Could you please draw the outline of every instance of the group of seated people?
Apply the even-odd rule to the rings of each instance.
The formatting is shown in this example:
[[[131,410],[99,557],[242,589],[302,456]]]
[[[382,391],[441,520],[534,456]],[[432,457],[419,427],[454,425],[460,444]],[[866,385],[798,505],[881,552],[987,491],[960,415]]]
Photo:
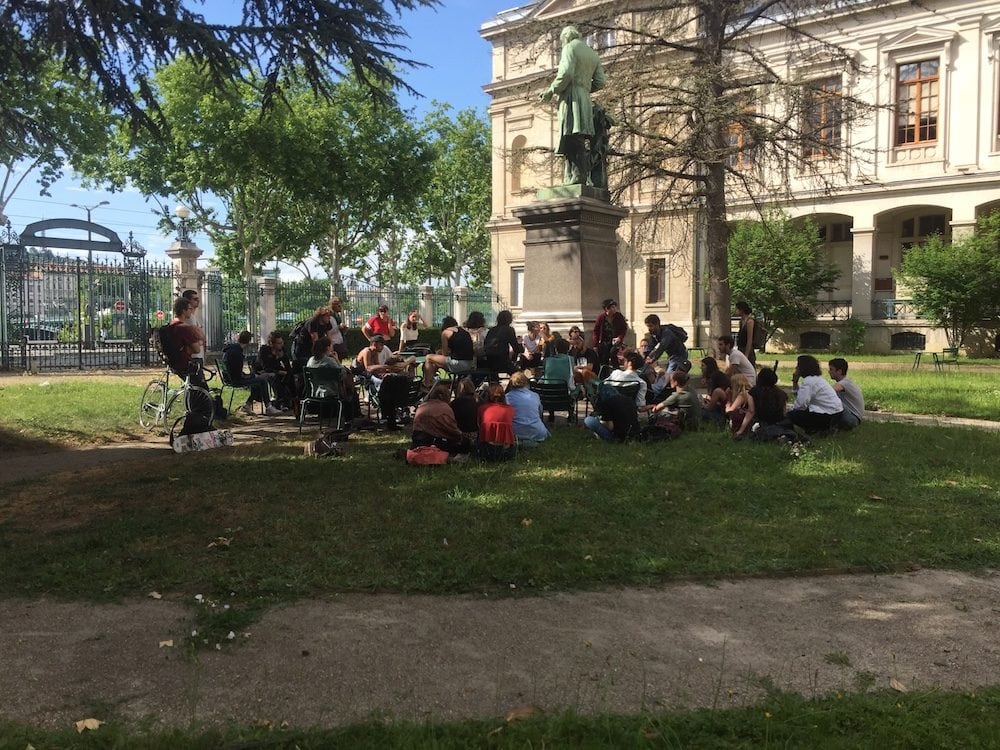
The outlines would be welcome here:
[[[470,378],[463,378],[455,384],[443,381],[435,384],[417,408],[413,419],[411,444],[413,448],[433,446],[453,456],[464,456],[474,452],[481,458],[489,460],[505,460],[513,457],[518,447],[534,447],[549,437],[550,433],[543,420],[542,406],[539,396],[530,389],[528,376],[521,371],[513,374],[506,388],[498,382],[486,383],[478,390]]]

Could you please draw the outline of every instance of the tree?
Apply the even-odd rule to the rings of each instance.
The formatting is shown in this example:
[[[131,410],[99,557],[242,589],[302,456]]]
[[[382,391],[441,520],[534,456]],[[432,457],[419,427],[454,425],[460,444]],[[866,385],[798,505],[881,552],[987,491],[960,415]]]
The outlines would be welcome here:
[[[414,281],[431,276],[448,278],[453,286],[460,285],[464,279],[473,287],[488,283],[490,276],[490,240],[487,228],[491,204],[491,144],[489,124],[472,109],[463,109],[450,118],[447,105],[440,105],[425,117],[424,127],[432,135],[431,148],[433,156],[429,181],[417,204],[414,248],[408,256],[407,276]]]
[[[762,221],[737,221],[730,231],[728,253],[729,283],[733,299],[746,301],[768,331],[787,327],[815,317],[812,306],[816,304],[819,291],[831,291],[841,272],[822,255],[818,228],[810,221],[796,222],[779,213],[769,212]]]
[[[419,196],[427,184],[432,155],[423,137],[402,111],[391,92],[383,92],[382,103],[372,100],[365,85],[349,75],[324,99],[313,98],[302,103],[302,120],[306,127],[301,144],[307,151],[300,156],[299,168],[315,175],[315,179],[299,183],[308,190],[296,191],[296,197],[322,235],[315,248],[318,259],[327,272],[332,294],[336,294],[342,268],[359,266],[378,243],[398,228],[401,219],[411,216]]]
[[[594,2],[583,6],[575,20],[602,51],[609,83],[597,96],[616,120],[611,147],[611,182],[616,198],[633,192],[632,203],[642,203],[645,240],[656,240],[657,227],[686,216],[694,228],[700,215],[704,225],[706,283],[713,331],[728,331],[732,309],[728,257],[729,224],[735,209],[760,211],[779,196],[791,194],[793,183],[816,190],[836,189],[837,181],[873,152],[843,137],[849,126],[874,110],[860,91],[849,97],[847,85],[826,85],[798,72],[820,61],[832,80],[853,79],[861,67],[852,51],[826,39],[850,39],[837,26],[848,26],[854,6],[871,9],[883,4],[880,0],[861,2],[838,0],[625,0],[615,3]],[[551,45],[552,29],[541,35],[543,45]]]
[[[149,82],[158,107],[171,126],[162,137],[145,130],[134,131],[124,123],[116,133],[115,148],[106,153],[94,154],[81,161],[80,168],[91,179],[119,188],[130,182],[145,194],[178,199],[193,209],[192,228],[206,231],[216,248],[216,260],[225,271],[249,279],[257,267],[270,260],[302,261],[322,230],[296,200],[296,194],[309,190],[298,181],[320,178],[302,167],[304,127],[291,103],[299,96],[313,97],[309,91],[285,89],[282,94],[286,102],[265,112],[261,112],[261,89],[253,78],[218,88],[211,79],[209,69],[189,58],[181,58],[160,70]],[[164,202],[162,222],[167,226],[173,220]]]
[[[932,236],[924,243],[908,249],[896,274],[897,281],[908,288],[919,314],[945,329],[950,346],[961,347],[969,333],[987,320],[995,320],[1000,314],[1000,210],[978,219],[975,233],[949,243],[939,235]]]
[[[378,84],[373,89],[377,96],[397,85],[407,87],[394,70],[409,63],[396,40],[404,32],[393,20],[393,13],[438,4],[438,0],[245,0],[239,23],[210,21],[182,0],[107,0],[97,3],[41,2],[34,0],[7,0],[0,8],[0,100],[0,129],[26,141],[45,132],[48,126],[38,112],[7,106],[11,90],[38,80],[50,61],[55,61],[67,72],[92,81],[109,107],[125,115],[134,125],[158,129],[166,123],[149,80],[156,68],[183,55],[203,61],[211,81],[219,87],[260,71],[263,107],[268,108],[279,97],[282,82],[302,80],[315,92],[327,95],[344,72],[343,64],[363,82]]]
[[[38,78],[29,81],[19,76],[10,77],[0,85],[4,93],[3,108],[16,111],[39,122],[41,127],[26,131],[0,129],[0,217],[4,213],[8,202],[29,176],[35,174],[42,195],[47,195],[49,187],[62,176],[66,163],[72,163],[80,154],[104,151],[109,137],[110,118],[92,88],[84,81],[72,75],[65,75],[58,66],[50,61],[39,65]]]

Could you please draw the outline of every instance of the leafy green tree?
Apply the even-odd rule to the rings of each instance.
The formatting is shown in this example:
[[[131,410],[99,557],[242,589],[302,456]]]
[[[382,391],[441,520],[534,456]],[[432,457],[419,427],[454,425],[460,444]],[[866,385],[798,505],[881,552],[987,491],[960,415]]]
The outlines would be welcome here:
[[[910,248],[904,255],[901,266],[895,273],[897,281],[908,288],[919,314],[945,329],[949,344],[954,347],[961,347],[970,331],[981,326],[986,319],[995,321],[1000,313],[1000,210],[978,219],[974,234],[947,243],[940,235],[932,236],[923,244]]]
[[[459,285],[464,277],[472,287],[488,284],[490,276],[490,241],[487,226],[491,202],[491,144],[489,123],[471,108],[459,111],[454,117],[449,116],[448,106],[439,106],[426,117],[424,125],[432,137],[431,146],[433,157],[429,181],[417,204],[414,247],[409,254],[406,271],[410,280],[419,280],[427,276],[448,278],[452,285]]]
[[[366,86],[352,76],[342,79],[328,98],[301,98],[297,103],[304,129],[299,146],[298,169],[312,174],[312,179],[297,180],[296,198],[302,201],[302,210],[311,217],[311,226],[318,227],[322,239],[317,241],[314,253],[330,279],[331,293],[335,293],[341,270],[346,267],[358,268],[379,263],[365,260],[414,210],[418,199],[428,182],[428,172],[433,156],[424,138],[398,105],[391,92],[386,92],[381,102],[372,99]]]
[[[831,291],[840,271],[825,259],[817,227],[811,221],[793,222],[779,212],[766,213],[763,221],[739,221],[730,230],[728,253],[729,283],[734,300],[745,300],[769,331],[815,318],[812,308],[820,291]]]
[[[83,79],[63,72],[52,60],[38,64],[38,78],[29,79],[14,75],[7,78],[0,85],[3,95],[3,108],[16,111],[37,121],[39,126],[30,130],[0,129],[0,216],[4,213],[8,201],[32,174],[43,195],[48,195],[48,188],[61,177],[66,166],[84,153],[102,152],[105,148],[110,134],[110,117],[91,86]]]
[[[93,154],[82,162],[81,168],[90,178],[120,188],[129,182],[146,194],[160,196],[164,207],[163,224],[168,225],[173,220],[166,208],[166,199],[175,197],[193,209],[192,228],[205,231],[216,247],[216,260],[226,272],[248,278],[261,263],[276,258],[295,262],[304,258],[321,230],[301,208],[294,195],[307,189],[295,181],[320,177],[300,168],[305,127],[290,103],[261,112],[261,88],[252,80],[218,88],[205,67],[189,58],[181,58],[160,70],[150,83],[171,129],[162,137],[122,124],[116,133],[115,148],[105,154]],[[287,102],[297,95],[312,97],[311,91],[283,92]]]
[[[258,72],[264,109],[279,101],[282,84],[297,79],[319,94],[328,94],[347,68],[379,96],[394,86],[406,86],[395,71],[399,66],[410,64],[396,40],[405,34],[393,18],[402,11],[439,4],[433,0],[244,0],[238,22],[206,19],[192,3],[179,0],[107,0],[98,3],[42,2],[35,0],[6,0],[0,7],[0,97],[0,131],[24,139],[35,137],[48,127],[40,111],[9,106],[11,90],[39,79],[51,60],[68,72],[93,82],[106,104],[126,116],[134,127],[147,126],[158,131],[167,122],[150,79],[157,68],[179,57],[190,56],[203,61],[210,81],[220,88]]]

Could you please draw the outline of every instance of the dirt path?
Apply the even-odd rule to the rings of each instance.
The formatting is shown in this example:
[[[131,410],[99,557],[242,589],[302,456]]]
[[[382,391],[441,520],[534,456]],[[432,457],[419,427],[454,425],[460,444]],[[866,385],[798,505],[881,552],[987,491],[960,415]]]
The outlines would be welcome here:
[[[456,597],[349,595],[274,609],[234,645],[189,656],[179,645],[190,627],[191,610],[181,603],[149,599],[115,606],[8,600],[0,611],[0,718],[64,727],[71,720],[157,717],[167,725],[234,720],[327,726],[365,719],[375,712],[396,718],[441,720],[499,717],[512,707],[531,704],[546,710],[637,712],[644,709],[742,705],[760,698],[764,684],[805,694],[888,687],[892,678],[908,689],[967,689],[1000,682],[1000,574],[978,578],[950,572],[922,571],[897,575],[745,580],[707,585],[684,583],[660,587],[496,600]],[[170,638],[178,647],[159,647]]]

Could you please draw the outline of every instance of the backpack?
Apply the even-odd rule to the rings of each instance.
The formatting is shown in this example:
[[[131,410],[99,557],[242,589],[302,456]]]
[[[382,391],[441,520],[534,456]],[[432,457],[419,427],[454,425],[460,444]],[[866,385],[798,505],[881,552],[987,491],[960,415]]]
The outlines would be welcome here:
[[[686,330],[674,324],[667,323],[665,327],[675,336],[678,341],[682,344],[687,341],[688,337]]]
[[[289,335],[291,342],[292,359],[296,360],[306,360],[312,355],[312,340],[308,330],[308,325],[311,319],[304,319],[294,325]]]

